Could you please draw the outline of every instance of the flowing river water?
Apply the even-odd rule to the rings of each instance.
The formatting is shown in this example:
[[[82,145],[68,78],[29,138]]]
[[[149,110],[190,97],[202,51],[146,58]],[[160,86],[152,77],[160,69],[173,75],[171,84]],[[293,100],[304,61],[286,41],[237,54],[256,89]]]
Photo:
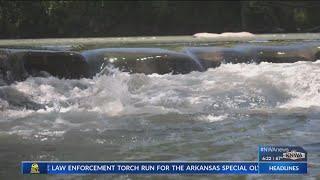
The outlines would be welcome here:
[[[291,63],[274,63],[270,62],[252,63],[223,63],[219,66],[202,71],[194,71],[184,74],[152,74],[124,72],[116,68],[107,67],[107,73],[101,72],[90,78],[68,79],[50,76],[46,77],[29,77],[24,80],[0,86],[0,177],[52,179],[58,178],[67,179],[103,179],[107,178],[120,179],[136,179],[147,178],[152,176],[132,176],[128,175],[116,176],[28,176],[20,174],[19,163],[23,160],[34,160],[57,161],[63,160],[132,161],[148,160],[179,161],[256,161],[258,144],[300,145],[308,151],[309,169],[308,176],[231,176],[227,178],[252,179],[278,178],[293,179],[307,178],[312,179],[320,178],[320,60],[316,61],[299,61]],[[159,179],[168,178],[204,179],[219,178],[224,176],[155,176]]]

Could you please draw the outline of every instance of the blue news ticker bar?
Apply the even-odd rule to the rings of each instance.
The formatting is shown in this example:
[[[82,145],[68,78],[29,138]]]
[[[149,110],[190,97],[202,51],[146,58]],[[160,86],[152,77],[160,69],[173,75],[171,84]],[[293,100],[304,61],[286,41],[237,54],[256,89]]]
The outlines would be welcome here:
[[[258,162],[160,162],[147,162],[141,161],[143,162],[22,162],[21,166],[23,174],[258,174]],[[31,173],[32,165],[35,163],[38,168],[38,172]]]
[[[91,161],[87,162],[66,161],[56,162],[55,161],[51,162],[38,162],[26,161],[21,163],[21,169],[23,174],[307,174],[307,163],[297,162],[231,162],[208,162],[204,161],[200,162],[171,162],[157,161],[125,162],[95,162]]]

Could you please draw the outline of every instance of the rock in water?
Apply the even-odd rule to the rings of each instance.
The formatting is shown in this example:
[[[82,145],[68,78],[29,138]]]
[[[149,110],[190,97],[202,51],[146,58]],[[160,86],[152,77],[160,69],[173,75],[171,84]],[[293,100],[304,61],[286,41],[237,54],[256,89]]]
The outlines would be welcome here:
[[[1,77],[0,85],[4,83],[11,83],[15,81],[21,81],[25,79],[29,76],[48,76],[49,74],[60,78],[67,78],[76,79],[84,77],[89,77],[90,74],[88,65],[84,58],[80,54],[73,52],[41,51],[43,50],[11,50],[0,50],[0,79]]]
[[[196,61],[189,56],[185,54],[167,50],[155,48],[107,48],[103,49],[99,49],[86,51],[82,52],[82,54],[87,60],[90,65],[91,72],[96,73],[101,71],[102,67],[107,65],[111,65],[123,71],[134,73],[141,73],[150,74],[154,73],[163,74],[167,73],[180,74],[188,73],[192,71],[196,71],[201,69]]]
[[[61,78],[69,78],[76,79],[85,77],[89,77],[90,72],[89,71],[89,67],[87,63],[83,57],[79,54],[74,52],[63,52],[45,51],[47,52],[39,51],[31,51],[26,53],[23,57],[24,66],[27,72],[32,75],[36,76],[40,74],[44,71],[49,73],[54,76]]]
[[[210,68],[218,67],[221,63],[225,62],[242,63],[249,61],[249,57],[246,53],[229,48],[213,47],[196,47],[192,48],[187,48],[183,51],[191,55],[199,61],[205,69]]]
[[[171,73],[174,74],[184,74],[193,71],[203,71],[209,68],[217,67],[222,63],[258,63],[262,62],[283,63],[292,63],[298,61],[314,61],[319,59],[319,44],[305,42],[302,44],[278,45],[276,46],[268,45],[242,44],[229,47],[193,47],[185,48],[182,52],[178,52],[156,48],[107,48],[84,51],[80,53],[75,52],[63,51],[34,50],[0,49],[0,86],[17,81],[21,81],[25,79],[29,76],[48,76],[52,75],[61,78],[67,78],[76,79],[86,77],[91,77],[104,70],[106,66],[112,66],[126,72],[150,74],[154,73],[161,74]]]
[[[276,46],[268,46],[246,45],[240,45],[232,47],[195,47],[187,48],[183,51],[198,59],[198,60],[203,66],[205,68],[217,67],[222,63],[253,63],[251,62],[259,63],[263,62],[282,63],[291,63],[299,61],[314,61],[319,58],[318,45],[310,43],[312,44],[299,45],[299,44],[294,45]]]
[[[22,60],[22,58],[23,54],[20,52],[13,52],[9,50],[0,50],[0,76],[2,85],[7,84],[9,84],[15,81],[21,81],[27,78],[28,76],[27,72],[25,71],[24,64]]]

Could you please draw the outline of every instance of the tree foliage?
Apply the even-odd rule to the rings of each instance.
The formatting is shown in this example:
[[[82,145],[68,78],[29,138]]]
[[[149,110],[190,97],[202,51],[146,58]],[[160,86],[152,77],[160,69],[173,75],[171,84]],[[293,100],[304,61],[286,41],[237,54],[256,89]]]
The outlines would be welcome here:
[[[218,33],[228,31],[247,31],[255,33],[300,32],[315,32],[319,30],[320,23],[317,17],[320,15],[320,2],[316,1],[211,1],[138,1],[0,1],[0,38],[34,38],[57,37],[86,37],[109,36],[131,36],[164,35],[183,35],[192,34],[198,32],[213,32]]]

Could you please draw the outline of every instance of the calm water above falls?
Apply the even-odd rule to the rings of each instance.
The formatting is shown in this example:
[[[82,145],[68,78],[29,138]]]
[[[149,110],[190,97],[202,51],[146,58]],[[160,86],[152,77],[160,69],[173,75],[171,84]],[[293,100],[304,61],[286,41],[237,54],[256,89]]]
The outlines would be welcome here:
[[[102,160],[196,160],[216,161],[233,160],[256,161],[258,144],[302,145],[309,153],[309,177],[319,178],[320,166],[320,75],[320,61],[310,62],[299,61],[294,63],[224,64],[216,68],[210,68],[206,71],[175,75],[169,74],[131,74],[114,69],[110,69],[108,74],[99,74],[92,78],[72,79],[60,79],[53,77],[30,77],[24,81],[0,87],[0,159],[6,166],[0,170],[0,177],[10,173],[13,177],[20,178],[18,165],[21,160]],[[118,179],[125,179],[129,176],[108,176]],[[88,178],[81,175],[69,178]],[[291,177],[286,178],[302,178],[298,176]],[[259,178],[259,176],[251,177],[246,178]],[[54,178],[48,175],[48,179]]]

